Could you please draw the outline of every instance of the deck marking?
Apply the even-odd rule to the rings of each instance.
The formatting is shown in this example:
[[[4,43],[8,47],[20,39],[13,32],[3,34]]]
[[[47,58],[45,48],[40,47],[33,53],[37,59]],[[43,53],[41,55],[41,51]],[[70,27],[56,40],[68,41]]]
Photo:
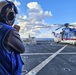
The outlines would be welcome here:
[[[50,55],[55,53],[24,53],[20,55],[23,56],[27,56],[30,55],[28,56],[33,55]],[[59,55],[64,54],[62,55],[67,54],[76,54],[76,52],[63,52],[58,54],[61,54]]]
[[[46,59],[41,63],[34,68],[25,75],[35,75],[46,65],[54,58],[64,49],[67,45],[64,46],[53,54]]]

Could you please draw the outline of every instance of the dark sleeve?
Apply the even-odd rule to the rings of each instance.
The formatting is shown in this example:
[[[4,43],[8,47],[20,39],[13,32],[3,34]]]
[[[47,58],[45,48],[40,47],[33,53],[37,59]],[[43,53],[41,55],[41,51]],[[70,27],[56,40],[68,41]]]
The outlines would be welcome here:
[[[11,50],[17,51],[15,52],[21,53],[25,52],[25,48],[23,43],[18,32],[15,30],[13,30],[8,33],[10,34],[8,34],[6,39],[4,39],[8,41],[7,42],[6,44],[9,44],[7,45],[13,49]],[[10,48],[9,47],[9,49],[10,49]]]

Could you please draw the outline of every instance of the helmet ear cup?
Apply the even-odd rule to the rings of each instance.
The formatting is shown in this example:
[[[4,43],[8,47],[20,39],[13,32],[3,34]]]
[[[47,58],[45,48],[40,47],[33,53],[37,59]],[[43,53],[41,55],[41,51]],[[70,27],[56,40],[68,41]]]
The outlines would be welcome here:
[[[3,16],[0,12],[0,20],[4,19],[3,18]]]
[[[7,19],[10,21],[14,20],[15,16],[15,13],[13,12],[9,12],[7,16]]]

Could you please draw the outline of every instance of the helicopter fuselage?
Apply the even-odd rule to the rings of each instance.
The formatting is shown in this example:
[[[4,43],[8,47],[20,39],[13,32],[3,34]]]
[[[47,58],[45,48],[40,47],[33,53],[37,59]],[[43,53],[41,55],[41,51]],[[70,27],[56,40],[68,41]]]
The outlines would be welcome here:
[[[53,32],[54,37],[54,41],[58,43],[59,42],[63,43],[76,44],[76,29],[67,27],[65,28],[63,28],[61,32],[57,33]]]

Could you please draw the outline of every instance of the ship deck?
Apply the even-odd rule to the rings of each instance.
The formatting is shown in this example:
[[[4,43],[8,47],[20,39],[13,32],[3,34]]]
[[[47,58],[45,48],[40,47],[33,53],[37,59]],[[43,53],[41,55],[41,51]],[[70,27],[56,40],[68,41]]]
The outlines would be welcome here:
[[[24,61],[24,65],[22,71],[22,75],[76,75],[76,46],[65,44],[57,44],[52,41],[48,42],[41,42],[37,44],[32,44],[26,45],[25,43],[25,53],[21,54],[22,60]]]

